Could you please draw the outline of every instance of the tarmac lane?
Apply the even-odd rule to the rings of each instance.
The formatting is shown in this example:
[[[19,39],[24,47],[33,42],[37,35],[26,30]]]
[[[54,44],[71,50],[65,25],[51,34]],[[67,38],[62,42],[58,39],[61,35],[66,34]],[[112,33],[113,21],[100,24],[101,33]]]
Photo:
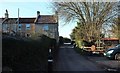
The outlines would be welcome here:
[[[101,72],[105,71],[99,67],[99,66],[85,58],[85,57],[75,52],[76,51],[72,48],[69,47],[69,45],[67,49],[66,45],[64,48],[63,45],[61,49],[60,47],[58,54],[58,58],[57,63],[56,61],[53,67],[53,71],[67,71],[74,72],[78,72],[82,71],[83,72],[87,72],[88,73],[89,72],[91,73],[96,72],[94,73],[99,72],[103,71]]]

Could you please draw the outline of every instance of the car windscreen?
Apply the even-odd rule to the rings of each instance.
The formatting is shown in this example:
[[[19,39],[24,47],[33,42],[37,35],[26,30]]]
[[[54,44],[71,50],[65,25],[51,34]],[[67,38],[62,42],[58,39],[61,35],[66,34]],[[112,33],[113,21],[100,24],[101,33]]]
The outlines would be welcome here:
[[[120,44],[119,44],[115,47],[119,47],[120,49]]]

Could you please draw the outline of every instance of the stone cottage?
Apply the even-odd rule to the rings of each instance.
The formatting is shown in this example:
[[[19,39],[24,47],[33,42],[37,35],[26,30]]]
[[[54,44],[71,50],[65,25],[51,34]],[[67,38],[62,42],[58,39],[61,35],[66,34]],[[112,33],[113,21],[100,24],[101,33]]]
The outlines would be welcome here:
[[[2,33],[7,33],[11,35],[12,34],[17,35],[15,34],[19,34],[19,36],[27,37],[31,37],[31,35],[36,33],[38,34],[42,34],[46,35],[51,38],[54,38],[58,40],[59,35],[58,28],[58,19],[57,14],[53,15],[40,15],[40,13],[41,12],[37,11],[37,15],[36,17],[28,18],[22,18],[24,17],[20,18],[21,17],[17,18],[9,18],[9,15],[7,10],[6,9],[5,18],[0,18],[1,21],[2,19]]]

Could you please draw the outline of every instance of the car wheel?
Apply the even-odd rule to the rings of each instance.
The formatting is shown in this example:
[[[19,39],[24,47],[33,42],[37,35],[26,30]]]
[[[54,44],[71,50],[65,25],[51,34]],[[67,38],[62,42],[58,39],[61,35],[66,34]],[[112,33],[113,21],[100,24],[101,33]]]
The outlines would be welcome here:
[[[120,53],[116,53],[118,54],[115,54],[115,60],[120,60]]]

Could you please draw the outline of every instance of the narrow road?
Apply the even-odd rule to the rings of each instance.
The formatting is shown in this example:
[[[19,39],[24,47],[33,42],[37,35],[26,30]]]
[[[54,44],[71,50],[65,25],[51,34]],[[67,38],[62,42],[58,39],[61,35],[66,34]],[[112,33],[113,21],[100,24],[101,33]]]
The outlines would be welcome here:
[[[69,47],[71,46],[67,46],[65,47],[64,45],[63,47],[59,49],[58,58],[58,60],[53,67],[53,71],[105,71],[101,69],[96,65],[96,64],[91,62],[88,60],[83,56],[75,52],[76,51],[72,48]]]

